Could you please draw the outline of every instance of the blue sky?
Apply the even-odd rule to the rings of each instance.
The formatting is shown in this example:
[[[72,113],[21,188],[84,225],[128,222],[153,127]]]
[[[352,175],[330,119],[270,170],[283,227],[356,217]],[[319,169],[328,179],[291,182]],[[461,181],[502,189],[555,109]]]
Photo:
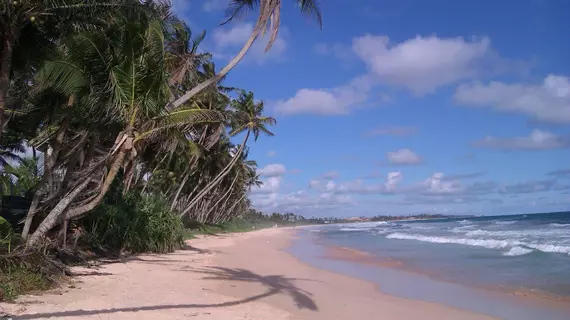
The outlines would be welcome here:
[[[262,137],[251,145],[250,156],[258,162],[265,186],[252,190],[251,199],[256,207],[266,212],[289,211],[310,216],[348,216],[421,213],[494,214],[566,210],[570,208],[570,99],[570,42],[566,41],[569,22],[570,2],[555,0],[492,1],[414,0],[353,0],[350,5],[340,0],[321,1],[324,24],[321,31],[316,23],[300,15],[294,1],[283,0],[281,31],[271,51],[264,54],[264,39],[258,40],[245,59],[228,76],[226,84],[253,91],[258,99],[264,100],[268,114],[276,118],[275,137]],[[220,28],[227,0],[178,1],[174,2],[176,12],[186,20],[195,33],[207,30],[203,49],[214,53],[218,67],[222,67],[241,47],[249,35],[255,15]]]

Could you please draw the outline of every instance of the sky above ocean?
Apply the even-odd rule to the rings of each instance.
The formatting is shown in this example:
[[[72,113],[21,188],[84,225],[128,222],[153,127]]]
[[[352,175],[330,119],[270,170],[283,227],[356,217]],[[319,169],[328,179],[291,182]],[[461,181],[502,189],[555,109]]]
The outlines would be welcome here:
[[[265,39],[260,39],[227,78],[225,84],[253,91],[258,99],[265,100],[266,114],[276,117],[275,137],[262,137],[251,145],[250,158],[257,160],[264,185],[252,191],[251,199],[256,207],[267,212],[293,212],[310,216],[339,216],[424,213],[485,214],[561,211],[570,208],[570,65],[570,43],[566,34],[570,27],[570,2],[555,0],[492,1],[416,0],[320,0],[324,28],[301,15],[295,1],[283,0],[281,30],[270,53],[264,54]],[[189,25],[197,36],[204,29],[207,33],[201,49],[212,53],[220,69],[242,46],[251,32],[255,14],[220,28],[228,0],[174,0],[174,9]]]

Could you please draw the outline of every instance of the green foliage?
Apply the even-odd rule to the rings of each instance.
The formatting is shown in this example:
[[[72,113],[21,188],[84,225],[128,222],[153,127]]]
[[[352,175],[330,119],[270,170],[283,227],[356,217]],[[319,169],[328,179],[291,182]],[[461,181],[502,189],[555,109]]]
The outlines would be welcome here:
[[[5,251],[10,252],[11,248],[11,244],[13,233],[13,231],[12,227],[8,221],[7,221],[2,217],[0,217],[0,252],[1,252]]]
[[[24,196],[38,185],[40,178],[37,174],[37,161],[31,158],[20,159],[19,164],[14,166],[8,165],[4,166],[4,172],[0,173],[3,178],[0,183],[0,189],[3,194],[8,194],[18,196]]]
[[[29,251],[25,252],[21,251],[15,251],[7,255],[0,255],[0,301],[12,301],[19,295],[26,293],[46,290],[58,283],[67,272],[67,267],[52,257],[40,251]]]
[[[127,251],[133,253],[147,252],[164,253],[171,252],[183,246],[184,232],[181,220],[169,210],[169,205],[164,199],[153,195],[141,195],[130,191],[126,196],[116,196],[114,200],[101,204],[81,222],[86,233],[88,243],[96,248],[113,251]]]
[[[27,269],[18,269],[8,273],[4,273],[0,271],[0,301],[12,301],[19,295],[30,292],[46,290],[51,287],[51,283],[40,274]]]

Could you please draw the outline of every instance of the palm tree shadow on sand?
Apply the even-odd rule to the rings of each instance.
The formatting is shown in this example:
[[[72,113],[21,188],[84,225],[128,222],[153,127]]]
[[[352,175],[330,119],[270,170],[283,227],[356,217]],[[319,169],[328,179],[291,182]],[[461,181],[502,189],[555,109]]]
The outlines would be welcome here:
[[[206,274],[205,280],[239,281],[244,282],[250,282],[259,283],[265,286],[269,295],[280,294],[285,294],[291,297],[298,309],[308,309],[314,311],[318,311],[318,308],[315,302],[311,299],[312,294],[305,290],[299,288],[294,285],[294,281],[314,281],[316,280],[294,278],[290,278],[280,275],[272,275],[264,276],[257,274],[245,269],[236,268],[236,269],[220,267],[209,267],[202,269],[195,269],[194,272]]]
[[[57,312],[47,313],[39,313],[26,315],[14,316],[14,319],[40,319],[52,317],[59,318],[78,316],[83,316],[109,314],[120,312],[135,312],[163,310],[201,308],[213,308],[233,306],[247,303],[278,294],[285,294],[291,297],[295,303],[296,307],[300,309],[308,309],[315,312],[319,310],[316,304],[311,297],[312,294],[295,286],[293,281],[316,281],[308,279],[290,278],[280,275],[271,275],[265,276],[254,273],[248,270],[236,268],[210,267],[198,269],[182,269],[178,271],[194,272],[198,273],[205,274],[204,280],[236,281],[258,283],[262,284],[267,290],[260,294],[242,299],[213,304],[176,304],[104,309],[92,310],[82,310],[84,309]]]

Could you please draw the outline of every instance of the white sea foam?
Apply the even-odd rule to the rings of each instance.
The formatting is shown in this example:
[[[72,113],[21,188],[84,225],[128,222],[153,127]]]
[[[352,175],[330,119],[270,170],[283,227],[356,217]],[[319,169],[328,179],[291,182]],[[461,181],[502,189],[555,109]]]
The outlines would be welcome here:
[[[560,243],[549,243],[527,242],[511,239],[485,239],[463,238],[432,236],[426,236],[414,234],[396,233],[391,233],[385,237],[389,239],[408,240],[413,240],[425,242],[444,244],[456,244],[481,247],[492,249],[499,249],[510,248],[509,252],[505,253],[505,255],[520,255],[530,253],[525,251],[533,249],[536,250],[549,253],[557,253],[570,255],[570,246],[566,245],[566,242]]]
[[[396,233],[392,233],[386,237],[390,239],[411,240],[424,241],[422,242],[457,244],[483,247],[492,249],[501,248],[505,248],[514,246],[523,245],[523,243],[519,241],[504,240],[490,239],[476,239],[458,238],[454,238],[431,236],[425,236],[413,234]]]
[[[518,221],[512,221],[508,220],[510,221],[496,221],[493,223],[500,225],[508,225],[516,223]]]
[[[500,230],[496,231],[477,229],[475,230],[468,231],[464,234],[469,237],[485,236],[500,237],[505,238],[505,237],[518,239],[531,237],[532,238],[536,238],[563,237],[567,234],[567,230],[561,229],[537,229],[515,230]]]
[[[570,227],[570,224],[564,224],[556,223],[552,223],[550,224],[549,225],[549,226],[558,228],[563,227]]]
[[[468,220],[463,220],[459,221],[459,223],[464,225],[467,224],[472,224],[472,222]]]
[[[516,247],[513,247],[508,251],[502,254],[505,256],[518,256],[527,254],[532,252],[534,250],[526,248],[525,248],[518,246],[514,246]]]
[[[552,253],[557,253],[566,254],[570,255],[570,246],[557,245],[551,244],[545,244],[534,243],[530,244],[527,244],[526,246],[543,252]]]
[[[368,231],[372,229],[373,228],[342,228],[338,230],[341,231],[348,232],[363,231]]]
[[[432,226],[428,226],[416,225],[410,224],[409,227],[414,230],[432,230],[436,228]]]
[[[463,233],[467,232],[475,227],[475,225],[468,225],[466,226],[456,227],[451,229],[451,232],[456,233]]]

